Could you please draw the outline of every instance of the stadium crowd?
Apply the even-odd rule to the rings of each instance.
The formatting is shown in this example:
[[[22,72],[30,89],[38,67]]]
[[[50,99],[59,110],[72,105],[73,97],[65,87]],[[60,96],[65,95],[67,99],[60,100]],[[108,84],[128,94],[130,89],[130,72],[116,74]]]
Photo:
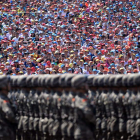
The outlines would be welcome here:
[[[140,73],[140,0],[61,0],[4,0],[0,2],[0,75],[20,75],[43,74],[60,74],[64,73],[87,74],[117,74]]]

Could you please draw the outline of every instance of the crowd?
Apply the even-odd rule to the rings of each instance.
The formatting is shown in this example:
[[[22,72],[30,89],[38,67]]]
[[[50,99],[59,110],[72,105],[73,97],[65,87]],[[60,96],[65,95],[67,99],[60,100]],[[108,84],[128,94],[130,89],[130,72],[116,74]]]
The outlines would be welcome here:
[[[0,2],[0,75],[20,75],[43,74],[61,74],[65,73],[86,74],[119,74],[140,73],[140,0],[62,0],[4,0]]]

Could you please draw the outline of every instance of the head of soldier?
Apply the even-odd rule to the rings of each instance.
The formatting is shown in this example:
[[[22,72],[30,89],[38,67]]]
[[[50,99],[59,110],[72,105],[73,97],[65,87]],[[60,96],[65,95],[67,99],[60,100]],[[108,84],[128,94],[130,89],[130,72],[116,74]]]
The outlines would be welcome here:
[[[11,87],[10,84],[10,77],[6,76],[0,76],[0,93],[5,94],[7,95]]]

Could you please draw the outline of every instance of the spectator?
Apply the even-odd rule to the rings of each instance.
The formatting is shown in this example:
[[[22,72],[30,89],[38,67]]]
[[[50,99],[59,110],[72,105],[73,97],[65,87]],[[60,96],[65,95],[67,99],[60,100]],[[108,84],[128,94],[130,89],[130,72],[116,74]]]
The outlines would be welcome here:
[[[7,1],[0,2],[0,68],[0,74],[20,75],[27,74],[25,75],[38,74],[61,74],[65,73],[86,74],[115,74],[140,73],[140,13],[140,2],[136,0],[105,1],[93,0],[61,1],[50,0],[28,1],[7,0]]]

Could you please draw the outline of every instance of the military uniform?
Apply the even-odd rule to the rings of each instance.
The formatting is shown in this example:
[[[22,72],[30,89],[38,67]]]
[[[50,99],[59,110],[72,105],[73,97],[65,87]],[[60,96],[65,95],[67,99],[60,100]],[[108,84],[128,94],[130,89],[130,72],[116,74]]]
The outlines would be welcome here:
[[[33,126],[34,115],[33,111],[34,113],[33,103],[33,99],[35,91],[34,88],[32,81],[33,75],[29,76],[28,75],[26,79],[26,83],[28,90],[28,95],[29,93],[27,102],[28,106],[28,113],[29,111],[28,118],[28,131],[30,140],[35,139],[35,132]]]
[[[61,97],[61,121],[62,119],[61,124],[61,128],[62,140],[68,140],[68,135],[67,131],[68,125],[68,115],[69,109],[67,105],[67,101],[69,92],[69,89],[71,88],[67,87],[67,83],[65,81],[66,74],[64,74],[60,76],[59,81],[60,88],[63,89]]]
[[[35,133],[35,140],[40,140],[39,125],[39,118],[40,120],[39,115],[39,106],[38,101],[40,94],[39,90],[37,89],[39,86],[39,79],[38,81],[39,77],[40,76],[34,76],[32,79],[32,84],[35,88],[34,87],[33,100],[32,98],[33,102],[33,116],[34,114],[33,123],[33,129]]]
[[[76,95],[75,96],[74,116],[75,128],[74,134],[74,138],[77,140],[92,140],[94,139],[92,130],[90,128],[88,124],[91,123],[92,123],[96,120],[93,119],[93,113],[89,103],[88,100],[87,95],[86,97],[87,91],[86,87],[87,85],[87,76],[82,75],[78,75],[74,77],[71,82],[72,82],[72,86],[75,90]]]
[[[71,87],[72,83],[71,82],[72,78],[76,75],[71,74],[67,74],[65,78],[65,80],[66,86],[71,88],[72,89],[68,89],[68,95],[66,104],[68,111],[68,122],[67,122],[68,124],[66,128],[67,130],[68,140],[74,140],[74,114],[75,100],[75,93],[72,88]]]
[[[131,123],[130,114],[130,100],[131,94],[129,89],[128,88],[128,82],[127,84],[128,80],[127,81],[128,77],[127,75],[124,75],[122,81],[122,85],[126,87],[127,88],[125,94],[124,93],[123,103],[126,114],[126,118],[127,122],[126,120],[126,125],[127,139],[129,140],[131,135],[130,127]]]
[[[59,79],[60,75],[53,75],[51,79],[51,84],[53,97],[51,98],[53,98],[52,102],[52,106],[54,118],[54,122],[51,124],[53,124],[52,131],[53,136],[54,140],[60,140],[62,139],[61,128],[61,121],[62,123],[61,116],[61,101],[62,91],[59,87]]]
[[[111,135],[112,139],[118,139],[119,130],[118,119],[117,105],[116,101],[118,96],[119,91],[116,87],[115,89],[115,80],[116,76],[112,75],[109,80],[110,87],[113,86],[113,88],[111,88],[110,99],[111,99],[110,106],[111,117],[110,122],[110,127]]]
[[[88,97],[87,95],[89,102],[89,103],[91,107],[93,114],[93,119],[94,119],[93,123],[90,123],[89,126],[92,131],[94,138],[96,138],[96,108],[95,104],[96,94],[97,87],[95,86],[94,82],[93,82],[95,77],[97,77],[95,75],[92,75],[88,76],[87,84],[88,86]]]
[[[102,76],[99,76],[98,81],[98,86],[101,88],[99,88],[101,91],[100,97],[101,113],[101,119],[102,117],[101,122],[101,134],[102,132],[101,138],[102,140],[106,140],[108,137],[109,130],[108,130],[107,126],[111,125],[109,124],[110,122],[110,105],[109,107],[110,103],[110,99],[108,95],[110,95],[107,93],[109,93],[107,89],[108,85],[109,87],[109,81],[108,83],[109,79],[109,76],[104,75],[100,75]]]
[[[43,77],[43,75],[39,75],[38,80],[38,90],[37,88],[38,94],[38,100],[39,114],[39,139],[42,140],[43,140],[43,139],[42,124],[44,119],[43,106],[43,98],[44,94],[42,85],[41,81]]]
[[[41,85],[42,85],[44,89],[43,91],[44,95],[43,93],[42,106],[43,110],[44,118],[42,122],[42,131],[44,140],[47,140],[45,139],[49,140],[50,139],[48,130],[48,126],[49,114],[49,99],[50,93],[49,95],[50,91],[49,93],[49,87],[47,83],[47,78],[48,78],[51,76],[49,75],[42,77],[41,81]]]
[[[101,135],[102,137],[101,132],[101,128],[102,114],[101,115],[102,111],[101,99],[100,101],[101,97],[100,99],[101,95],[101,90],[99,90],[99,84],[98,80],[100,76],[96,76],[93,80],[93,86],[96,87],[96,91],[95,100],[94,99],[96,113],[95,118],[96,116],[96,120],[95,123],[96,121],[95,127],[96,125],[96,130],[95,135],[96,133],[96,139],[101,139]]]
[[[127,83],[130,88],[130,94],[131,94],[129,99],[130,109],[129,107],[130,111],[130,121],[131,119],[130,126],[130,130],[131,138],[130,136],[131,140],[135,140],[136,138],[136,130],[135,132],[136,128],[135,130],[136,126],[135,127],[136,123],[136,103],[137,89],[133,86],[135,86],[134,79],[135,74],[131,74],[131,76],[130,74],[127,80]]]
[[[122,81],[123,75],[117,75],[115,78],[115,87],[118,88],[119,91],[116,101],[118,116],[119,126],[119,130],[118,139],[125,139],[123,140],[127,139],[126,126],[126,121],[127,117],[126,116],[126,112],[124,106],[124,99],[125,91],[126,91],[122,86]]]
[[[136,74],[126,75],[98,75],[100,76],[90,75],[91,76],[83,75],[66,74],[62,75],[58,75],[18,76],[12,76],[11,84],[13,88],[8,95],[9,99],[7,97],[3,92],[2,89],[6,87],[6,83],[5,76],[0,77],[0,87],[1,91],[0,98],[1,115],[0,128],[0,140],[6,139],[10,140],[15,137],[15,135],[12,130],[16,126],[14,123],[17,119],[18,123],[17,135],[16,139],[19,140],[31,139],[38,140],[92,140],[96,139],[97,140],[131,140],[140,139],[140,89],[139,91],[140,76]],[[15,109],[16,113],[13,113]],[[12,105],[9,103],[12,102]]]
[[[19,94],[20,96],[19,92],[20,94],[19,90],[20,92],[19,88],[18,83],[19,76],[11,76],[11,91],[8,96],[9,97],[13,107],[15,111],[17,123],[19,122],[20,118],[20,110],[19,99]],[[16,130],[16,140],[22,139],[21,138],[21,133],[17,128]]]
[[[27,87],[26,80],[27,76],[19,76],[18,83],[18,84],[20,88],[19,103],[22,108],[21,113],[19,124],[19,128],[22,129],[22,133],[23,139],[29,139],[28,129],[29,127],[28,128],[29,124],[29,118],[28,114],[29,115],[28,101],[28,97],[29,93],[28,95],[29,90],[28,92]]]
[[[1,89],[0,94],[0,140],[15,140],[15,127],[17,122],[16,121],[16,117],[10,101],[8,97],[7,98],[9,87],[8,87],[10,80],[9,82],[9,77],[3,76],[1,76],[0,79],[0,91]]]
[[[47,102],[48,114],[48,121],[46,127],[47,131],[49,135],[49,139],[52,140],[53,138],[53,131],[52,131],[54,119],[53,112],[53,105],[52,101],[53,103],[53,98],[54,92],[52,92],[51,85],[51,80],[52,76],[49,75],[46,79],[45,82],[47,89],[47,95],[48,93],[46,100],[47,98]]]
[[[139,88],[140,82],[140,76],[136,74],[135,74],[133,79],[134,87],[135,88],[137,88],[137,93],[135,101],[136,101],[135,110],[136,115],[135,118],[136,116],[135,130],[136,139],[140,139],[140,92]]]

